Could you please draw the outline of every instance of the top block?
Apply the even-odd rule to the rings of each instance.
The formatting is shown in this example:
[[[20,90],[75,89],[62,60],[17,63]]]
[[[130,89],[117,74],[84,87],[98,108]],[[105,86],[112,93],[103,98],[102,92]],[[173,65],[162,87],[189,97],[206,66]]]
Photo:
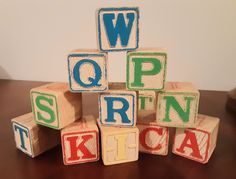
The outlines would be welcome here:
[[[124,7],[122,8],[102,8],[98,10],[98,40],[100,52],[101,51],[107,52],[112,51],[121,51],[134,50],[138,48],[139,36],[139,12],[138,8],[132,8]]]

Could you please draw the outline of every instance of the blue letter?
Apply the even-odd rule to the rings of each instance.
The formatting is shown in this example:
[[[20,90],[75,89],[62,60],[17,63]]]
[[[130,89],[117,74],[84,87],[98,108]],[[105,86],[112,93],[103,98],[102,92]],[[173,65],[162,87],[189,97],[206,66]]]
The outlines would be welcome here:
[[[129,120],[127,115],[126,112],[128,110],[129,106],[129,104],[127,100],[121,97],[104,97],[104,98],[107,102],[107,119],[104,120],[107,122],[116,122],[116,120],[114,118],[114,113],[119,113],[119,115],[120,115],[122,119],[122,123],[130,123],[131,121]],[[115,100],[116,101],[123,103],[123,107],[119,109],[114,109],[113,105]]]
[[[27,150],[25,146],[24,138],[23,134],[25,133],[25,135],[28,139],[28,134],[26,130],[16,125],[14,125],[14,129],[16,132],[18,128],[21,142],[21,148],[24,148],[22,149]]]
[[[87,88],[97,86],[101,86],[101,84],[98,84],[98,83],[101,78],[102,73],[101,70],[100,66],[94,61],[89,59],[84,59],[80,61],[74,66],[73,73],[75,81],[81,86]],[[88,79],[91,83],[86,84],[83,82],[81,80],[80,75],[81,77],[80,70],[81,65],[86,64],[84,63],[88,63],[92,65],[93,65],[94,70],[95,74],[95,77],[94,78],[90,77],[88,77]]]
[[[134,17],[134,13],[127,13],[126,18],[127,16],[128,21],[128,25],[126,26],[124,15],[123,13],[118,13],[117,21],[116,22],[115,26],[114,28],[113,21],[116,15],[113,13],[108,13],[103,15],[103,18],[107,34],[111,47],[115,47],[117,42],[118,37],[118,33],[120,35],[121,45],[124,46],[122,47],[127,46],[129,39],[130,33],[133,25]]]

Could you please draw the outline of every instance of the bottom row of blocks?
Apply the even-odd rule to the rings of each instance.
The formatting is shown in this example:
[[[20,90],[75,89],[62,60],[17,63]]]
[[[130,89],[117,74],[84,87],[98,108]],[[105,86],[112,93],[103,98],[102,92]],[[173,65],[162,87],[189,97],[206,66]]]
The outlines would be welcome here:
[[[160,155],[167,155],[168,151],[169,137],[169,128],[157,126],[155,122],[155,115],[149,114],[151,115],[139,116],[137,127],[127,128],[113,127],[99,126],[101,134],[101,145],[103,164],[108,165],[129,162],[138,160],[138,151],[142,152]],[[100,159],[99,130],[93,116],[86,116],[78,121],[73,123],[61,130],[61,141],[64,164],[68,165],[96,161]],[[217,118],[204,115],[198,115],[197,123],[197,127],[193,129],[177,128],[175,133],[174,142],[172,148],[172,152],[176,154],[205,164],[209,159],[215,148],[219,124],[219,119]],[[60,142],[59,132],[34,123],[32,112],[12,120],[16,143],[16,147],[32,157],[34,157],[51,148],[59,144]]]

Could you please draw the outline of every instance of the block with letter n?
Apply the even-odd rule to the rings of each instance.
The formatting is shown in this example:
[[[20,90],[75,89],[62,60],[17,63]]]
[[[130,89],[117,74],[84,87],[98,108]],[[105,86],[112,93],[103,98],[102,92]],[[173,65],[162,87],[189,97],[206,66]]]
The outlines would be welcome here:
[[[33,111],[36,123],[42,125],[52,128],[56,129],[60,129],[64,127],[73,122],[82,116],[82,97],[81,93],[72,93],[69,91],[69,87],[67,83],[50,83],[45,85],[31,89],[31,99],[32,111]]]
[[[125,88],[125,83],[110,83],[109,86],[109,90],[105,92],[99,94],[99,121],[102,125],[111,126],[115,126],[132,127],[136,125],[137,111],[137,92],[135,91],[127,91]]]
[[[21,116],[19,116],[11,120],[14,134],[15,138],[16,147],[23,152],[33,158],[52,148],[56,146],[60,143],[60,135],[59,131],[54,130],[43,126],[41,126],[35,123],[33,113],[28,113]]]
[[[167,56],[166,52],[162,49],[140,49],[140,50],[127,53],[126,77],[126,85],[127,89],[132,90],[145,90],[160,91],[164,89],[164,84],[166,76],[166,68]]]
[[[219,124],[220,119],[215,117],[199,114],[197,118],[196,124],[196,128],[191,128],[187,129],[181,128],[177,128],[175,133],[174,142],[172,149],[172,152],[183,157],[202,163],[207,163],[211,156],[216,146]]]
[[[67,126],[61,130],[61,141],[62,145],[63,161],[65,165],[80,164],[80,163],[93,162],[99,160],[99,132],[98,127],[97,127],[95,118],[91,115],[87,115],[89,116],[85,116],[81,119]]]
[[[161,126],[174,127],[181,127],[185,128],[190,127],[195,127],[195,122],[197,115],[198,111],[199,99],[199,91],[194,86],[192,83],[184,82],[167,82],[164,91],[158,93],[157,100],[157,124]]]
[[[84,92],[88,91],[93,92],[97,92],[106,91],[108,87],[107,70],[107,54],[105,53],[101,53],[96,50],[74,50],[69,54],[68,59],[68,63],[69,83],[70,91],[75,92]]]
[[[138,8],[135,8],[123,7],[121,8],[102,8],[98,10],[98,17],[97,15],[98,21],[97,23],[98,27],[98,36],[99,50],[104,52],[115,51],[122,51],[133,50],[138,48],[139,36],[139,12]]]

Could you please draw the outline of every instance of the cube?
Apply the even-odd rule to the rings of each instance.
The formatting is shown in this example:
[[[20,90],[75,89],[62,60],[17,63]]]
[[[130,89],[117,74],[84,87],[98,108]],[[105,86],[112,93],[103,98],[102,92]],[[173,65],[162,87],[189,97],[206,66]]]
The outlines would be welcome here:
[[[139,130],[139,151],[142,152],[157,155],[166,155],[168,154],[169,136],[169,132],[168,128],[164,127],[158,126],[156,122],[156,117],[155,113],[144,115],[139,113],[138,119],[137,122],[137,126]]]
[[[181,128],[177,129],[176,130],[172,152],[183,157],[202,163],[207,163],[211,156],[216,146],[218,130],[219,126],[219,118],[199,114],[197,120],[197,124],[196,128],[189,129],[185,129]]]
[[[107,92],[103,92],[99,94],[99,121],[102,125],[109,126],[115,126],[132,127],[136,125],[137,113],[137,92],[133,91],[127,91],[125,88],[125,83],[110,83],[109,85],[109,89]]]
[[[62,145],[63,161],[65,165],[80,164],[80,163],[93,162],[99,160],[99,133],[95,118],[91,115],[87,115],[89,116],[85,116],[80,120],[69,125],[61,130],[61,141]]]
[[[199,92],[193,85],[193,84],[186,82],[168,82],[165,87],[164,91],[158,93],[157,102],[157,124],[161,126],[175,127],[186,128],[191,127],[195,127],[195,122],[197,115],[198,111],[199,97]]]
[[[162,91],[164,88],[166,73],[167,53],[162,49],[140,49],[140,50],[129,52],[127,54],[126,76],[126,85],[128,90],[145,90]]]
[[[153,91],[139,91],[138,97],[139,103],[139,110],[144,111],[142,110],[147,111],[155,111],[156,109],[156,93]]]
[[[102,8],[98,10],[97,20],[98,32],[98,40],[99,50],[104,52],[119,51],[124,51],[137,49],[139,44],[139,12],[138,8],[123,7],[121,8]]]
[[[36,123],[42,125],[52,128],[56,129],[60,129],[68,125],[76,120],[82,116],[82,97],[81,93],[72,93],[69,91],[68,84],[64,83],[51,83],[42,86],[31,89],[31,93],[30,91],[32,109]]]
[[[107,68],[107,54],[105,53],[101,53],[96,50],[75,50],[70,53],[68,57],[68,63],[69,83],[70,91],[73,92],[97,92],[106,91],[108,87]]]
[[[139,132],[137,127],[128,128],[116,127],[111,127],[103,126],[99,124],[101,135],[101,140],[102,158],[104,165],[110,165],[124,163],[138,160],[138,154],[139,140],[138,135],[139,137]]]
[[[33,158],[52,148],[56,146],[60,143],[60,135],[59,131],[53,130],[49,128],[42,126],[39,125],[35,123],[33,113],[28,113],[21,116],[15,118],[11,120],[15,139],[16,147],[18,149]]]

